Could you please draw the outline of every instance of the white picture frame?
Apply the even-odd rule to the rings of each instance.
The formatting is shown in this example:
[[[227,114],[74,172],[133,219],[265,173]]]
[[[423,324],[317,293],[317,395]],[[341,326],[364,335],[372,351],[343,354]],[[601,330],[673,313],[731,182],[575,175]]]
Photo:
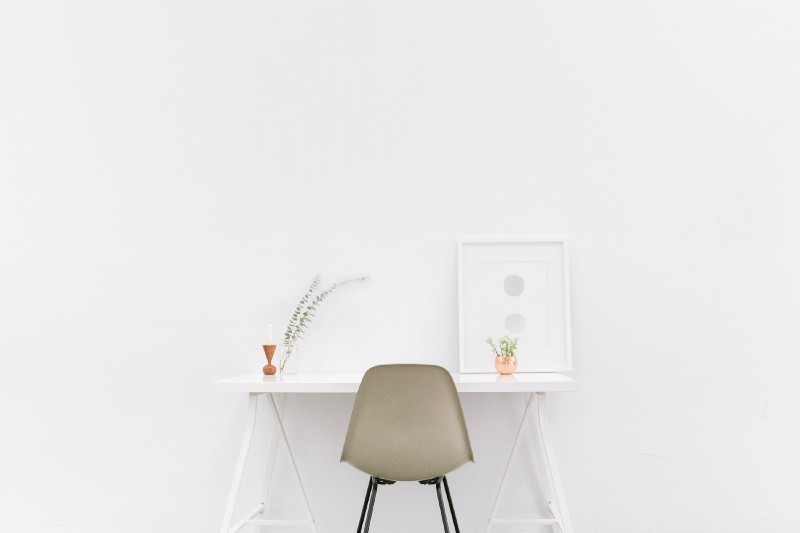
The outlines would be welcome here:
[[[491,349],[485,342],[487,337],[496,338],[506,334],[519,337],[517,353],[517,372],[563,372],[572,370],[568,250],[566,236],[540,236],[510,237],[459,237],[458,244],[459,339],[459,368],[461,373],[496,373]]]

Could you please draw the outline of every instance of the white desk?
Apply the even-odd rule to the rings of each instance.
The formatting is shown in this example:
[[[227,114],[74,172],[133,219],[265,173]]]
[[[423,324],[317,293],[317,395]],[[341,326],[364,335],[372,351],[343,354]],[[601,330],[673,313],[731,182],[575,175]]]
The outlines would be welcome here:
[[[247,526],[306,526],[316,532],[313,517],[284,427],[282,410],[284,395],[295,393],[356,393],[363,374],[311,373],[288,374],[281,376],[263,376],[260,371],[214,382],[216,392],[248,393],[249,397],[247,420],[220,533],[235,533]],[[571,377],[555,373],[500,375],[492,374],[452,374],[459,393],[522,393],[526,395],[526,406],[487,525],[486,532],[490,533],[494,526],[532,526],[551,525],[555,533],[573,533],[552,445],[549,438],[546,414],[546,392],[577,391],[577,384]],[[548,506],[552,516],[547,518],[509,519],[497,518],[498,507],[514,462],[529,427],[532,431],[534,452],[539,464],[539,481],[548,500]],[[233,524],[233,514],[256,422],[257,396],[266,393],[275,423],[269,454],[264,493],[258,505]],[[264,516],[269,498],[272,474],[279,439],[285,444],[292,467],[298,479],[308,520],[268,519]]]

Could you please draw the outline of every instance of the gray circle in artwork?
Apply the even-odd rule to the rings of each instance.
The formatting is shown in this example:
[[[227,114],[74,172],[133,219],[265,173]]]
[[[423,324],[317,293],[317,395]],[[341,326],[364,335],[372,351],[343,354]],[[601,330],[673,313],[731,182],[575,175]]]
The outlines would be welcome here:
[[[524,330],[525,326],[525,318],[520,314],[512,314],[505,318],[505,327],[509,332],[514,333],[519,333]]]
[[[506,293],[510,296],[519,296],[523,292],[525,285],[523,278],[515,274],[513,274],[506,277],[504,281],[504,289]]]

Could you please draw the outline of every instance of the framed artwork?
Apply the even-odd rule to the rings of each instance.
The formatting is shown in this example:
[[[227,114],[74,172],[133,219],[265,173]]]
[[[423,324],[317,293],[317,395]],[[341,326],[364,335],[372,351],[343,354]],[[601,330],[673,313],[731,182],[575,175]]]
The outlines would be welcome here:
[[[517,372],[559,372],[572,370],[567,245],[564,236],[548,237],[507,237],[479,238],[463,237],[459,239],[459,341],[461,373],[495,373],[494,357],[485,339],[506,336],[519,337],[517,352]]]

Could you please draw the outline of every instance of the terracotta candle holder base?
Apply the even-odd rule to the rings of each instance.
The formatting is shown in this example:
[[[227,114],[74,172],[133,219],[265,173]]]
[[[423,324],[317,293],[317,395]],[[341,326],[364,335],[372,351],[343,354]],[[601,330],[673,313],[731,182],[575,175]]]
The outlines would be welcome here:
[[[275,375],[277,371],[277,367],[271,363],[277,346],[278,345],[271,344],[267,345],[262,345],[267,359],[268,364],[262,368],[264,375]]]

